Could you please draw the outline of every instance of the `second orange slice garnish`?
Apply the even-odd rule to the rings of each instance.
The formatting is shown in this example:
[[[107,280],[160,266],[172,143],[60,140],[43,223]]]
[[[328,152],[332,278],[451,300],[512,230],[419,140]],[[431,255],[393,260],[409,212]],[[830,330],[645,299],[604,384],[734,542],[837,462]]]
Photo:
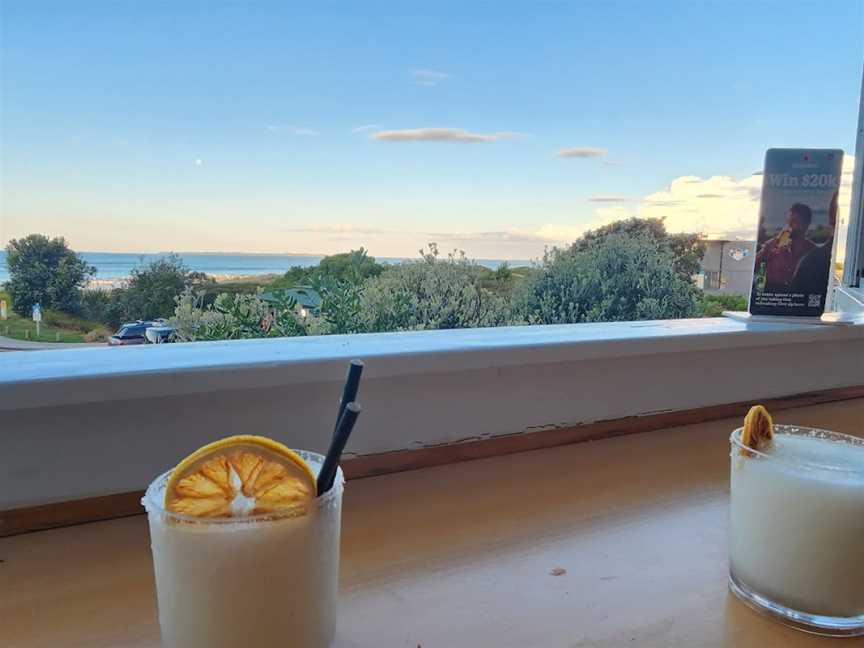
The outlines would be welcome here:
[[[238,435],[217,441],[201,448],[187,457],[172,472],[165,491],[165,506],[167,511],[197,517],[239,517],[271,513],[306,514],[316,491],[314,474],[300,456],[282,444],[262,436]]]
[[[741,435],[741,443],[748,448],[758,451],[766,449],[771,443],[774,435],[773,426],[773,419],[764,406],[760,405],[756,405],[751,407],[744,419],[744,424]],[[742,448],[738,453],[744,455],[750,455],[749,451]]]

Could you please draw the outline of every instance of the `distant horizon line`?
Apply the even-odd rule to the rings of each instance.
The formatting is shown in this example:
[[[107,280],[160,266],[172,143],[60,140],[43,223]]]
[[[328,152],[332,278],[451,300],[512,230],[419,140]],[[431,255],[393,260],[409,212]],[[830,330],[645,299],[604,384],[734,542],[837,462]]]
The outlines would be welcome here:
[[[321,253],[271,252],[235,252],[179,251],[175,250],[122,252],[101,250],[76,250],[76,254],[106,254],[139,255],[166,255],[175,254],[179,256],[186,255],[205,256],[236,256],[259,257],[308,257],[321,258],[338,254],[345,254],[354,250],[327,254]],[[509,261],[532,262],[534,258],[496,258],[474,257],[466,253],[467,258],[480,261]],[[413,256],[390,256],[369,254],[370,257],[380,259],[393,259],[406,260],[419,258],[419,252]],[[0,253],[5,254],[5,250],[0,247]]]

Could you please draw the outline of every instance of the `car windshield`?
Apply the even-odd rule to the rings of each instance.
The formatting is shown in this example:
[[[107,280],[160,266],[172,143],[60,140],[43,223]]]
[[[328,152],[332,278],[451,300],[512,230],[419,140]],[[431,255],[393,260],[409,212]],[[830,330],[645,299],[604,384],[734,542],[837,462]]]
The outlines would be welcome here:
[[[123,326],[116,335],[120,337],[129,337],[133,336],[140,335],[142,331],[142,327],[136,326]]]

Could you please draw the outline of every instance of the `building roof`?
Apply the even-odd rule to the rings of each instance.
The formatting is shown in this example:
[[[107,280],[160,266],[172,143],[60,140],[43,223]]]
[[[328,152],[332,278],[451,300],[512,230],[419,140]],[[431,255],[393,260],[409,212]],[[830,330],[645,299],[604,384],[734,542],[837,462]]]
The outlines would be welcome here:
[[[322,301],[320,294],[311,287],[300,286],[298,287],[275,291],[262,292],[259,296],[263,301],[275,301],[283,296],[291,298],[295,300],[299,306],[309,309],[316,309],[320,308]]]

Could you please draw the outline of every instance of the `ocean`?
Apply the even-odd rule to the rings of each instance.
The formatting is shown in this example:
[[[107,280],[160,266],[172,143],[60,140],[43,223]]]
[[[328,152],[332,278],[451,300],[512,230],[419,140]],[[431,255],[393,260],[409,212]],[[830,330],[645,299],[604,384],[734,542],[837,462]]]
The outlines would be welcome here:
[[[317,265],[323,257],[310,255],[228,254],[183,253],[179,255],[190,270],[203,272],[218,277],[282,274],[292,266],[301,266],[305,267]],[[94,280],[119,280],[129,276],[133,268],[165,254],[157,254],[84,252],[80,255],[97,270]],[[7,281],[9,277],[6,265],[6,253],[0,250],[0,283]],[[493,270],[501,266],[502,260],[484,260],[478,259],[477,263]],[[376,258],[379,262],[398,263],[407,260],[403,258]],[[507,261],[513,267],[529,265],[530,261]]]

